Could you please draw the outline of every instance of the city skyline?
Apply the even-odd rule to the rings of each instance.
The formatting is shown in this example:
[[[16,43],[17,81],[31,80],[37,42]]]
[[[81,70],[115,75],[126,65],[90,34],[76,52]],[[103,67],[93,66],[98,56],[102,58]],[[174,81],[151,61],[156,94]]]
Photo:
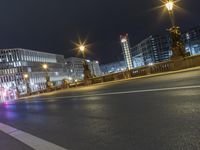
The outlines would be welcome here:
[[[0,146],[6,150],[87,150],[168,150],[191,150],[199,149],[200,145],[199,123],[200,109],[200,82],[199,78],[200,72],[200,25],[198,19],[200,1],[194,0],[142,0],[138,1],[128,0],[119,1],[109,0],[67,0],[23,0],[10,3],[9,0],[0,0],[0,111]]]
[[[30,2],[23,1],[20,5],[16,2],[9,3],[8,1],[0,1],[2,7],[0,15],[1,20],[0,29],[1,29],[0,42],[1,48],[13,48],[17,47],[29,49],[35,49],[52,53],[64,54],[65,57],[76,56],[77,52],[73,50],[74,46],[73,42],[77,42],[79,35],[81,39],[88,38],[88,43],[91,43],[89,58],[97,59],[103,64],[119,60],[123,57],[121,53],[120,41],[119,36],[124,33],[128,33],[130,36],[130,40],[132,46],[141,40],[152,34],[167,34],[166,29],[170,27],[170,25],[166,12],[161,18],[160,9],[153,9],[160,5],[160,1],[147,1],[133,2],[129,0],[121,2],[108,1],[110,2],[102,1],[92,1],[88,0],[83,2],[79,1],[62,2],[46,1],[39,2],[35,1],[28,1]],[[192,3],[186,0],[179,2],[179,6],[185,10],[176,12],[177,23],[181,25],[183,31],[193,27],[195,25],[199,24],[198,18],[197,16],[199,12],[198,7],[199,1],[195,0]],[[108,52],[113,55],[104,56],[105,52]],[[153,21],[154,23],[150,25],[148,23]],[[98,8],[104,8],[103,10]]]

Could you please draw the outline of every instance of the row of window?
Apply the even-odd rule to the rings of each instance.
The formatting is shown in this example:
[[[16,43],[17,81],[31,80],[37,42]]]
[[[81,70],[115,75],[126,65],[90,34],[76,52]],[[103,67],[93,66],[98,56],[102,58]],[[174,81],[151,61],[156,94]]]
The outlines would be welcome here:
[[[22,75],[20,74],[16,74],[14,75],[15,74],[11,75],[0,76],[0,84],[14,81],[18,82],[22,80]]]
[[[52,54],[45,53],[28,50],[20,49],[3,49],[1,50],[0,51],[0,62],[4,62],[23,61],[42,62],[56,63],[57,62],[56,55]]]
[[[18,67],[20,68],[16,68],[2,69],[0,71],[0,75],[14,74],[16,74],[22,72],[22,68]]]

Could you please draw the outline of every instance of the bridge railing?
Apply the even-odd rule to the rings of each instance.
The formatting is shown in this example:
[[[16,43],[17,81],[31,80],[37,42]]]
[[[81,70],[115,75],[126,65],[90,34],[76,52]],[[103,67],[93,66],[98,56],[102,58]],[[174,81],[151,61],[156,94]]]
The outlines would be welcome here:
[[[173,71],[189,68],[193,67],[200,66],[200,55],[194,55],[196,56],[191,56],[174,60],[164,61],[165,62],[158,63],[151,65],[140,67],[129,70],[123,71],[125,72],[114,73],[90,79],[90,83],[93,84],[118,80],[124,79],[137,77],[140,76],[144,76],[146,75],[159,73]]]
[[[82,86],[87,85],[100,83],[113,81],[131,78],[142,76],[159,73],[173,71],[189,68],[200,66],[200,55],[194,55],[196,56],[191,56],[174,60],[171,60],[146,66],[135,68],[131,70],[127,70],[123,72],[115,73],[110,74],[98,77],[92,78],[87,81],[79,81],[66,87],[59,87],[62,88],[66,88]],[[45,90],[43,91],[39,91],[42,92],[46,92]],[[31,93],[34,94],[38,94],[36,93]],[[52,89],[55,90],[57,89]]]

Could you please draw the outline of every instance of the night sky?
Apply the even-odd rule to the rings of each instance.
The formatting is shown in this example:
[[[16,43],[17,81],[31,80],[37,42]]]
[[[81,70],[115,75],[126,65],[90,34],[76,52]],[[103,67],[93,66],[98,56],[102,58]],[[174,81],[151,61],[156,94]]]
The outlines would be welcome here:
[[[107,63],[123,59],[122,58],[119,38],[120,34],[128,33],[129,35],[132,46],[141,40],[152,34],[167,34],[166,29],[170,27],[170,23],[167,12],[162,15],[162,9],[152,9],[162,4],[159,0],[0,0],[0,48],[23,48],[39,50],[41,51],[54,53],[63,54],[67,57],[78,55],[73,48],[75,48],[74,42],[78,41],[79,36],[83,41],[86,37],[88,39],[88,43],[91,44],[89,58],[100,60],[100,63]],[[176,10],[176,21],[182,28],[184,30],[194,27],[200,24],[200,0],[183,0],[177,4],[183,9]]]

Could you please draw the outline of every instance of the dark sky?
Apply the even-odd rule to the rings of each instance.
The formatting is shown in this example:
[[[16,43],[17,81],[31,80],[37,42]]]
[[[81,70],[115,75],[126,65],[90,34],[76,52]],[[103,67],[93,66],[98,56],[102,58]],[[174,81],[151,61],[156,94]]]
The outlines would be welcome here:
[[[90,48],[90,58],[98,59],[102,63],[106,63],[122,59],[119,39],[119,35],[123,33],[129,33],[131,44],[135,44],[144,38],[152,34],[167,34],[166,30],[170,25],[169,19],[166,13],[161,16],[162,9],[153,10],[154,7],[161,5],[160,0],[0,0],[0,48],[15,48],[13,47],[33,49],[42,51],[63,54],[67,57],[72,56],[76,56],[76,52],[72,49],[75,47],[72,42],[78,41],[78,37],[84,38],[88,37],[88,43],[93,44]],[[185,10],[176,11],[176,22],[185,30],[200,24],[200,0],[183,0],[177,4]]]

